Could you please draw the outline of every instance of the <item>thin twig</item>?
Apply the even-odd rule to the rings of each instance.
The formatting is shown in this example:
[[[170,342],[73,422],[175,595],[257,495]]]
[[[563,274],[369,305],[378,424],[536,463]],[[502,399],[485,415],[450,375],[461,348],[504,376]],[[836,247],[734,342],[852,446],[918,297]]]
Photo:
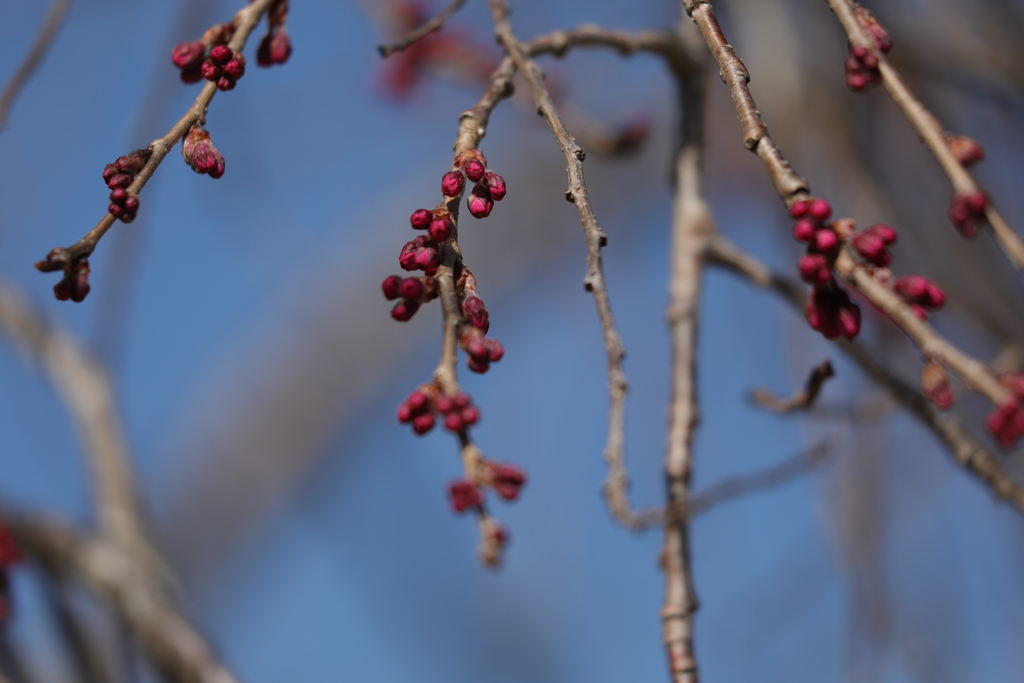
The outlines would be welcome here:
[[[877,362],[874,354],[859,343],[840,343],[836,346],[857,363],[871,379],[885,390],[943,443],[955,461],[977,478],[999,498],[1007,501],[1019,512],[1024,514],[1024,490],[1005,472],[997,459],[954,418],[939,413],[922,394],[902,380],[890,369]],[[775,274],[765,265],[751,255],[720,237],[712,243],[708,256],[710,261],[743,276],[759,287],[771,289],[802,311],[807,299],[800,286],[791,279]]]
[[[941,123],[912,93],[858,20],[855,9],[857,5],[851,0],[827,0],[847,35],[851,45],[869,50],[878,60],[878,67],[883,84],[895,103],[899,106],[913,129],[932,154],[958,194],[965,194],[977,192],[981,188],[972,175],[957,158],[947,143],[949,134]],[[1019,268],[1024,268],[1024,241],[1009,225],[989,200],[985,210],[987,218],[999,244],[1009,261]]]
[[[184,136],[195,123],[204,123],[208,107],[217,91],[217,83],[207,82],[186,114],[162,137],[150,143],[148,148],[153,152],[126,191],[130,193],[139,194],[173,146]],[[116,218],[108,212],[86,235],[69,247],[52,249],[46,260],[51,264],[71,264],[92,254],[99,241],[115,222]],[[274,0],[256,0],[236,13],[233,22],[235,29],[228,46],[236,51],[242,51],[249,36]]]
[[[4,518],[22,550],[57,576],[80,582],[119,615],[135,636],[143,652],[163,678],[172,683],[236,683],[236,678],[218,661],[201,635],[180,613],[149,570],[123,551],[121,547],[101,537],[86,537],[58,521],[5,511]]]
[[[715,227],[703,190],[703,150],[706,68],[699,63],[678,77],[681,134],[674,167],[675,193],[673,202],[669,292],[670,298],[667,317],[671,340],[671,396],[668,410],[669,421],[665,463],[665,478],[668,509],[686,509],[689,504],[693,454],[693,439],[699,420],[697,393],[697,365],[699,309],[704,260],[708,243],[715,235]],[[688,517],[682,516],[666,523],[661,559],[665,575],[665,597],[661,612],[663,641],[673,683],[697,683],[699,678],[694,646],[694,615],[699,605],[693,584]],[[682,40],[687,40],[687,26],[681,25]]]
[[[71,0],[53,0],[50,6],[43,24],[33,44],[24,59],[12,75],[0,96],[0,130],[5,125],[13,102],[42,60],[49,48],[71,4]]]
[[[788,204],[805,197],[810,192],[807,183],[799,177],[771,141],[749,90],[749,73],[727,41],[718,23],[709,0],[684,0],[685,9],[700,29],[730,91],[744,130],[745,145],[762,159],[780,197]],[[933,328],[917,318],[912,309],[889,289],[875,280],[873,273],[855,261],[845,247],[835,260],[834,271],[845,281],[888,315],[921,349],[928,358],[947,366],[961,376],[969,388],[985,396],[996,406],[1000,406],[1010,399],[1010,393],[983,364],[965,354],[939,335]]]
[[[826,360],[811,370],[803,390],[788,398],[778,398],[765,388],[755,389],[751,394],[752,402],[771,411],[781,413],[788,413],[811,407],[816,400],[825,381],[835,375],[834,370],[829,360]]]
[[[465,4],[466,0],[454,0],[435,17],[413,31],[400,41],[387,45],[378,45],[378,50],[382,57],[386,58],[396,52],[404,50],[431,33],[440,29],[446,20]]]
[[[93,482],[95,510],[100,532],[159,571],[162,566],[149,540],[134,481],[124,435],[108,377],[96,359],[83,350],[69,334],[45,322],[10,285],[0,283],[0,330],[45,372],[70,412],[80,436]]]

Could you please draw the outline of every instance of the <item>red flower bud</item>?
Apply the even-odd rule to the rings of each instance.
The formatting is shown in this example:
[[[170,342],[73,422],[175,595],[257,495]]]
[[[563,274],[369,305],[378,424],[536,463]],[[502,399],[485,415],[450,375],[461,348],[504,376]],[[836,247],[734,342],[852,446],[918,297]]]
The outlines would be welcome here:
[[[415,301],[401,300],[392,308],[391,313],[392,318],[398,321],[403,322],[410,320],[418,310],[420,306],[419,302]]]
[[[1011,400],[998,408],[987,417],[986,425],[989,430],[996,438],[999,443],[1005,448],[1012,447],[1024,432],[1024,415],[1017,403]]]
[[[418,209],[410,216],[410,222],[413,229],[422,230],[427,229],[434,218],[433,213],[425,209]]]
[[[954,396],[949,381],[948,375],[941,364],[929,361],[923,368],[920,380],[921,392],[940,410],[946,410],[953,404]]]
[[[415,300],[422,298],[425,292],[425,288],[422,282],[416,278],[407,278],[402,281],[400,287],[400,294],[404,299]]]
[[[806,200],[799,200],[790,205],[789,210],[789,214],[792,218],[797,219],[803,218],[806,215],[810,205],[810,202]]]
[[[493,207],[493,201],[487,188],[480,184],[474,186],[471,195],[467,199],[467,205],[470,212],[474,217],[479,219],[486,218],[490,213]]]
[[[814,237],[817,230],[814,222],[808,219],[797,220],[793,228],[793,236],[797,241],[804,242],[810,242]]]
[[[218,65],[225,65],[233,56],[233,52],[231,48],[226,45],[217,45],[210,50],[210,58],[212,62]]]
[[[207,80],[215,82],[221,77],[222,73],[221,68],[210,59],[206,59],[202,64],[200,70],[202,77]]]
[[[432,220],[429,225],[428,230],[431,239],[437,242],[442,242],[449,238],[452,232],[453,225],[448,219],[441,217],[437,217]]]
[[[820,252],[828,254],[833,252],[839,248],[839,239],[836,233],[832,230],[824,227],[816,232],[814,238],[814,246]]]
[[[462,312],[470,324],[486,333],[489,328],[489,315],[483,300],[475,296],[470,296],[465,299],[462,304]]]
[[[501,464],[492,464],[489,469],[491,484],[499,495],[507,500],[514,500],[518,497],[520,488],[526,483],[526,474],[522,469],[512,464],[503,463]]]
[[[446,415],[444,422],[445,428],[453,432],[457,432],[463,429],[464,425],[461,415],[458,413],[450,413]]]
[[[442,193],[448,197],[457,197],[463,193],[465,185],[465,176],[459,171],[449,171],[443,176],[441,185]]]
[[[401,287],[403,280],[400,276],[393,275],[386,277],[382,283],[382,290],[387,300],[393,300],[399,298]]]
[[[947,144],[954,155],[963,166],[968,167],[984,159],[984,151],[981,145],[969,137],[957,135],[954,135],[947,138]]]
[[[484,176],[486,169],[479,159],[471,158],[463,164],[462,169],[469,180],[475,183],[480,181]]]
[[[172,52],[171,58],[173,63],[180,69],[189,69],[198,65],[202,60],[205,54],[205,45],[200,41],[193,42],[184,42],[177,45]]]
[[[224,66],[224,74],[229,78],[237,81],[239,79],[245,74],[246,64],[244,56],[240,53],[236,53],[236,56],[227,62]]]
[[[470,508],[475,508],[483,505],[483,495],[479,488],[471,482],[464,479],[458,479],[449,484],[449,489],[450,501],[452,508],[455,512],[460,513]]]
[[[808,208],[808,214],[811,218],[820,222],[827,220],[831,216],[832,212],[830,204],[826,201],[822,199],[814,199],[810,204]]]
[[[483,177],[483,182],[489,191],[490,197],[495,201],[501,201],[505,196],[507,191],[506,184],[502,176],[492,172],[487,172]]]
[[[866,233],[872,234],[876,236],[884,242],[886,246],[896,243],[898,238],[898,234],[896,230],[890,226],[883,224],[875,224],[867,229]]]
[[[436,423],[436,419],[433,413],[426,413],[413,418],[412,423],[413,431],[418,435],[423,435],[432,430]]]

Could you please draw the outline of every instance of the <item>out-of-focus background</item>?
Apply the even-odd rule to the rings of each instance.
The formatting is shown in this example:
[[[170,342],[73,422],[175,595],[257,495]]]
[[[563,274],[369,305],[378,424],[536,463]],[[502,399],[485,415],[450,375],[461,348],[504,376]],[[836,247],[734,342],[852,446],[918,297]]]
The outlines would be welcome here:
[[[103,164],[164,134],[190,104],[200,86],[183,86],[168,57],[172,47],[233,16],[238,0],[78,0],[0,134],[0,273],[48,318],[76,335],[110,371],[145,504],[191,614],[242,681],[595,682],[661,680],[659,533],[629,534],[612,523],[599,495],[607,403],[603,348],[591,298],[583,289],[584,245],[575,210],[564,198],[564,162],[548,130],[520,97],[498,108],[482,147],[492,167],[507,178],[509,195],[486,221],[464,220],[461,246],[508,355],[485,376],[461,372],[484,417],[474,433],[487,455],[521,464],[531,476],[520,502],[493,506],[513,534],[503,568],[489,573],[474,560],[475,525],[449,512],[444,485],[460,473],[454,441],[439,430],[419,439],[393,418],[398,402],[431,374],[439,352],[440,314],[435,303],[404,325],[391,320],[378,283],[396,268],[411,210],[436,204],[460,114],[480,95],[479,69],[497,54],[484,2],[469,2],[442,33],[479,58],[472,69],[405,69],[381,61],[375,45],[398,36],[397,4],[293,0],[288,25],[295,53],[283,68],[251,68],[236,90],[215,97],[207,125],[228,166],[221,180],[196,175],[172,152],[145,189],[136,223],[115,225],[91,259],[93,291],[82,305],[54,301],[55,276],[37,274],[31,264],[83,235],[106,210]],[[704,295],[699,377],[703,420],[696,444],[695,489],[765,467],[826,441],[827,461],[796,482],[713,508],[694,522],[693,559],[698,596],[697,655],[706,681],[1024,681],[1024,520],[956,466],[933,437],[886,398],[790,307],[725,273],[710,270]],[[715,4],[727,34],[752,73],[751,87],[774,138],[812,187],[860,225],[886,221],[901,230],[893,268],[934,278],[948,293],[949,305],[931,318],[943,333],[983,360],[1017,369],[1024,322],[1020,282],[987,235],[964,243],[946,219],[950,187],[883,90],[851,94],[842,84],[846,41],[825,3],[808,0],[725,0]],[[611,241],[604,253],[612,301],[629,353],[628,459],[639,503],[661,503],[668,343],[664,330],[674,86],[656,58],[581,51],[544,64],[573,125],[611,133],[644,120],[651,128],[644,148],[626,159],[589,155],[585,169],[596,212]],[[976,174],[1012,225],[1023,226],[1024,3],[1013,0],[892,0],[869,5],[893,36],[892,61],[950,129],[980,140],[988,155]],[[0,495],[6,503],[90,523],[89,483],[68,413],[45,377],[4,340],[0,347]],[[722,232],[783,272],[792,273],[799,250],[759,160],[745,150],[725,87],[710,79],[707,189]],[[631,29],[675,26],[680,3],[667,0],[513,1],[513,25],[522,38],[584,22]],[[76,681],[37,578],[29,567],[13,574],[16,616],[8,629],[35,682]],[[815,410],[781,418],[751,406],[746,396],[757,386],[788,395],[826,357],[838,368]],[[0,29],[0,79],[5,80],[31,44],[49,3],[5,3]],[[104,644],[115,682],[152,674],[118,647],[121,627],[82,594],[75,603]],[[922,361],[902,336],[865,306],[865,341],[914,384]],[[982,427],[988,407],[958,386],[957,414],[994,450]],[[1008,471],[1021,475],[1019,455],[998,452]]]

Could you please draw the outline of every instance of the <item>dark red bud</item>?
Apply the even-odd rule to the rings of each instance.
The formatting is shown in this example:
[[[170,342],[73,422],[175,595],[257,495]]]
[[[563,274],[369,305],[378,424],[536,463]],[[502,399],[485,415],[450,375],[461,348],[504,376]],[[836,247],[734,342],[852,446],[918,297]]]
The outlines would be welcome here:
[[[452,398],[447,396],[439,396],[435,402],[435,406],[440,413],[447,414],[451,412],[455,407]]]
[[[451,506],[455,512],[460,513],[470,508],[475,508],[483,505],[483,495],[479,488],[472,483],[464,479],[460,479],[454,481],[449,484],[449,493]]]
[[[986,426],[1004,448],[1014,445],[1024,432],[1024,413],[1015,401],[1010,401],[997,409],[987,417]]]
[[[826,201],[822,199],[814,199],[810,204],[808,208],[808,214],[810,218],[820,222],[827,220],[831,216],[832,212],[830,204]]]
[[[447,218],[437,217],[432,220],[429,225],[428,230],[431,239],[437,242],[442,242],[449,238],[452,232],[452,224]]]
[[[386,277],[382,283],[382,290],[387,300],[393,300],[399,298],[400,294],[400,291],[403,280],[400,276],[394,275]]]
[[[443,176],[441,185],[442,193],[448,197],[455,197],[459,196],[463,193],[465,185],[465,176],[459,171],[449,171]]]
[[[226,75],[221,77],[217,81],[217,88],[221,91],[228,91],[233,90],[236,86],[236,81]]]
[[[487,350],[487,357],[490,362],[499,362],[503,357],[505,352],[502,344],[498,340],[490,339],[485,342]]]
[[[180,69],[188,69],[197,66],[202,60],[205,54],[205,45],[200,41],[184,42],[177,45],[172,52],[172,62]]]
[[[460,414],[462,421],[465,425],[472,425],[478,423],[480,415],[479,410],[475,407],[471,406],[462,410]]]
[[[131,185],[134,179],[133,175],[125,174],[116,174],[111,176],[107,183],[109,188],[113,189],[118,188],[126,188]]]
[[[456,413],[451,413],[446,415],[444,422],[445,428],[453,432],[457,432],[463,429],[464,425],[460,414]]]
[[[224,67],[224,75],[231,79],[236,80],[241,78],[245,73],[246,64],[244,58],[240,54],[226,63]]]
[[[793,228],[793,236],[797,241],[804,242],[808,242],[812,240],[817,230],[815,225],[815,223],[808,219],[797,220]]]
[[[480,184],[474,186],[471,194],[467,199],[467,205],[470,212],[474,217],[479,219],[486,218],[490,213],[493,207],[493,201],[487,188]]]
[[[817,231],[814,238],[814,245],[817,250],[823,253],[833,253],[839,246],[839,239],[835,232],[828,228],[824,228]]]
[[[876,224],[868,228],[867,233],[870,233],[876,236],[884,242],[886,246],[896,243],[898,239],[898,234],[896,230],[890,226],[883,224]]]
[[[489,330],[489,314],[483,301],[478,297],[472,296],[466,298],[462,304],[462,312],[472,326],[481,330],[485,333]]]
[[[210,58],[214,64],[225,65],[233,56],[233,52],[231,48],[226,45],[217,45],[210,50]]]
[[[432,212],[425,209],[418,209],[411,215],[410,220],[411,225],[414,229],[421,230],[427,229],[434,218],[434,216]]]
[[[462,168],[469,180],[475,183],[480,181],[484,176],[486,170],[483,164],[477,159],[471,157],[462,167]]]
[[[436,420],[434,413],[426,413],[415,417],[412,422],[413,431],[418,435],[423,435],[429,432],[435,426]]]
[[[410,320],[418,310],[420,306],[419,302],[413,301],[402,300],[395,305],[391,311],[392,318],[398,321],[404,322]]]
[[[792,218],[797,219],[803,218],[806,215],[809,208],[810,202],[806,200],[799,200],[790,205],[789,210],[789,214]]]
[[[209,59],[205,59],[201,66],[201,73],[204,79],[216,82],[221,76],[221,68]]]
[[[403,298],[413,300],[417,300],[423,297],[425,290],[423,283],[418,278],[408,278],[403,280],[400,286],[400,293]]]
[[[471,357],[467,361],[467,367],[474,372],[481,374],[485,373],[489,370],[490,364],[488,360],[481,360]]]
[[[492,172],[487,172],[483,177],[483,182],[489,191],[490,197],[495,201],[499,201],[503,199],[507,192],[506,184],[502,176]]]

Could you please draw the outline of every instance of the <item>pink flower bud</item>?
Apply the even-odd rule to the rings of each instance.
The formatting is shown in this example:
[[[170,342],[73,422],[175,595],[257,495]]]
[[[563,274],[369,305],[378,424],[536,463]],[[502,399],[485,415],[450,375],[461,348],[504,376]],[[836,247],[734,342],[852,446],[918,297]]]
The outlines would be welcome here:
[[[415,391],[406,399],[406,403],[410,408],[414,415],[422,414],[427,411],[430,405],[430,399],[428,395],[421,391]]]
[[[180,80],[184,83],[188,84],[195,83],[203,79],[202,65],[201,63],[181,71],[180,76]]]
[[[405,299],[414,300],[418,300],[423,297],[425,290],[423,283],[418,278],[407,278],[402,281],[400,287],[400,294]]]
[[[452,402],[454,407],[460,410],[462,410],[472,405],[470,396],[464,393],[459,393],[452,397]]]
[[[489,315],[483,300],[475,296],[470,296],[465,299],[462,304],[462,312],[470,324],[486,333],[489,328]]]
[[[885,246],[891,245],[897,242],[898,238],[898,234],[896,230],[890,226],[883,224],[874,224],[865,231],[866,234],[871,234],[881,239]]]
[[[440,260],[438,251],[436,246],[422,248],[416,255],[414,261],[417,267],[425,271],[435,269],[439,266]]]
[[[283,64],[287,61],[292,53],[292,46],[289,35],[282,27],[271,39],[270,44],[270,59],[272,63]]]
[[[442,242],[448,239],[452,232],[453,225],[447,218],[438,217],[433,219],[429,225],[428,232],[431,239],[437,242]]]
[[[984,151],[981,145],[969,137],[958,135],[954,135],[947,138],[947,144],[950,150],[963,166],[968,167],[984,159]]]
[[[409,320],[413,317],[420,307],[420,303],[416,301],[401,300],[391,309],[391,317],[398,321],[404,322]]]
[[[492,464],[490,468],[490,477],[491,483],[497,493],[503,498],[507,500],[514,500],[518,497],[520,489],[526,482],[527,478],[525,472],[520,468],[514,465],[506,463]]]
[[[788,212],[791,217],[795,219],[803,218],[806,215],[810,205],[810,202],[806,200],[799,200],[790,205]]]
[[[813,219],[820,222],[827,220],[832,215],[832,210],[830,204],[826,201],[822,199],[814,199],[810,204],[808,208],[808,215]]]
[[[449,484],[449,491],[450,501],[453,511],[460,513],[470,508],[475,508],[483,505],[483,495],[479,488],[471,482],[464,479],[458,479]]]
[[[140,149],[134,151],[127,155],[122,156],[117,159],[114,165],[119,173],[134,175],[141,171],[152,154],[152,151],[148,149]]]
[[[493,207],[493,201],[487,188],[480,184],[475,185],[469,198],[467,198],[467,205],[470,212],[474,217],[479,219],[486,218],[490,213]]]
[[[452,398],[447,396],[440,396],[435,401],[435,406],[440,413],[447,414],[451,412],[455,407]]]
[[[845,82],[849,90],[856,92],[861,92],[867,87],[867,81],[862,74],[855,72],[848,72],[845,77]]]
[[[467,367],[474,372],[481,374],[486,373],[489,369],[490,365],[489,361],[470,357],[467,361]]]
[[[493,339],[489,339],[485,342],[487,350],[487,357],[490,362],[499,362],[503,357],[505,352],[503,346],[499,341]]]
[[[984,192],[979,190],[966,195],[966,203],[972,212],[977,215],[983,214],[988,204],[988,197]]]
[[[808,219],[803,219],[798,221],[794,224],[793,231],[793,236],[797,241],[804,242],[810,242],[814,237],[817,230],[814,222]]]
[[[389,300],[393,300],[399,298],[403,280],[400,276],[392,275],[384,279],[382,283],[382,289],[386,299]]]
[[[486,169],[479,159],[471,158],[462,166],[462,169],[469,180],[475,183],[480,181],[484,176]]]
[[[801,277],[805,282],[816,283],[820,282],[822,278],[821,271],[828,271],[828,263],[826,257],[820,254],[806,254],[798,261],[798,268]]]
[[[201,62],[205,54],[205,45],[200,41],[193,42],[184,42],[177,45],[172,52],[172,61],[178,68],[183,70],[193,68]]]
[[[460,414],[462,421],[466,426],[476,424],[479,420],[480,415],[478,410],[475,406],[470,406],[461,410]]]
[[[110,194],[109,198],[112,203],[123,205],[128,196],[127,190],[120,188],[115,188]]]
[[[224,66],[224,74],[229,78],[237,81],[239,79],[245,74],[246,64],[244,56],[240,53],[236,53],[236,56],[227,62]]]
[[[397,413],[397,420],[402,423],[410,423],[414,417],[413,413],[409,405],[404,403],[399,406]]]
[[[453,432],[457,432],[463,429],[464,425],[460,413],[451,413],[446,416],[444,422],[445,428]]]
[[[403,245],[399,258],[399,264],[405,270],[409,271],[417,269],[415,261],[417,254],[429,240],[428,236],[421,235]]]
[[[102,175],[105,184],[109,183],[112,178],[119,173],[117,169],[115,164],[111,163],[112,164],[106,164]]]
[[[894,291],[909,302],[921,303],[928,290],[928,282],[926,278],[914,275],[897,278],[894,284]]]
[[[126,211],[132,214],[137,213],[140,203],[138,195],[133,193],[126,193],[126,197],[122,203]]]
[[[1016,443],[1016,442],[1024,432],[1024,414],[1016,402],[1010,400],[990,414],[986,422],[986,426],[1004,448],[1008,448]]]
[[[839,331],[846,339],[851,341],[856,337],[860,330],[861,324],[861,312],[859,306],[852,303],[839,309],[836,316],[836,321]]]
[[[423,435],[429,432],[435,426],[436,420],[434,413],[426,413],[415,417],[412,421],[412,427],[414,432],[418,435]]]
[[[428,228],[430,224],[434,219],[433,213],[425,209],[418,209],[410,216],[410,222],[413,229],[424,230]]]
[[[233,90],[236,86],[236,81],[233,79],[225,75],[220,77],[217,81],[217,88],[221,91],[228,91]]]
[[[507,190],[505,181],[502,176],[492,172],[487,172],[483,178],[483,183],[489,191],[490,197],[495,201],[500,201],[505,197]]]
[[[814,246],[820,252],[828,254],[833,252],[839,248],[839,239],[836,233],[832,230],[824,227],[816,232],[814,238]]]
[[[215,82],[221,77],[222,71],[219,66],[209,59],[206,59],[201,66],[201,73],[204,79]]]
[[[125,174],[116,174],[111,176],[107,183],[109,188],[113,189],[118,188],[126,188],[131,185],[134,179],[133,175]]]
[[[934,283],[928,280],[926,292],[921,303],[925,306],[932,309],[936,309],[940,308],[944,305],[945,299],[944,292]]]
[[[226,45],[217,45],[210,50],[210,58],[212,62],[218,65],[225,65],[233,56],[233,52],[231,48]]]
[[[443,176],[441,185],[442,193],[448,197],[457,197],[463,193],[465,185],[465,176],[459,171],[449,171]]]
[[[108,206],[108,212],[116,218],[121,218],[125,214],[125,210],[122,204],[112,202]]]

